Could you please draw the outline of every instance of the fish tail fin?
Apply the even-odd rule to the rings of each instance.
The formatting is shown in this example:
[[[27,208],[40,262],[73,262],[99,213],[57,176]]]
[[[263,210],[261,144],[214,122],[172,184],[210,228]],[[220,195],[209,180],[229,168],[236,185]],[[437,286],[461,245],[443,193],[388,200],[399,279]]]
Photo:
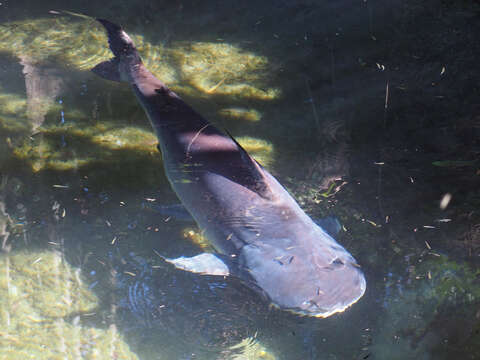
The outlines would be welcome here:
[[[127,65],[134,65],[141,64],[142,62],[137,50],[132,40],[122,28],[116,24],[104,19],[97,19],[97,21],[101,23],[107,31],[108,40],[110,49],[114,55],[114,58],[103,62],[95,66],[92,70],[94,73],[108,80],[120,82],[127,81],[121,72],[121,64],[127,62]]]

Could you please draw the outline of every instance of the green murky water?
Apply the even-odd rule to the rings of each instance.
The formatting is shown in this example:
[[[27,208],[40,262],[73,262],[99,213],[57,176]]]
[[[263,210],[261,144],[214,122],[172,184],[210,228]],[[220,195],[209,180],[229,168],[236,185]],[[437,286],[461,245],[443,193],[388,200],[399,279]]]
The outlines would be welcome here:
[[[218,1],[108,1],[86,5],[79,1],[2,1],[0,9],[0,359],[421,359],[480,358],[480,142],[478,41],[480,6],[469,2],[369,1],[324,3],[317,1],[222,2]],[[258,295],[235,280],[200,276],[173,269],[160,256],[194,255],[208,246],[193,223],[157,210],[178,202],[163,173],[162,162],[146,118],[127,86],[98,79],[89,69],[110,57],[104,32],[92,19],[57,15],[59,7],[121,23],[136,43],[147,67],[215,125],[229,130],[241,144],[283,183],[312,217],[336,216],[343,227],[337,238],[360,262],[368,279],[366,295],[347,312],[324,319],[303,318],[269,307]]]

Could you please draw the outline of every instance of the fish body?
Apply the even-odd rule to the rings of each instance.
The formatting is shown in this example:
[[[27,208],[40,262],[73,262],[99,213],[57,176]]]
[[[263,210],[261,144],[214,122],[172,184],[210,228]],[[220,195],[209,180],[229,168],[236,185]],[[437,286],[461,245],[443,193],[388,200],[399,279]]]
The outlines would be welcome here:
[[[343,311],[362,297],[366,288],[365,278],[356,261],[350,254],[307,215],[279,182],[247,153],[230,135],[222,132],[212,125],[145,68],[133,42],[121,27],[106,20],[97,19],[107,30],[110,48],[115,56],[110,60],[97,65],[92,71],[106,79],[129,83],[138,100],[144,109],[158,138],[166,174],[174,191],[217,252],[213,254],[207,253],[188,258],[167,259],[178,268],[198,273],[217,275],[231,275],[239,277],[269,299],[275,305],[282,309],[309,316],[324,317]]]

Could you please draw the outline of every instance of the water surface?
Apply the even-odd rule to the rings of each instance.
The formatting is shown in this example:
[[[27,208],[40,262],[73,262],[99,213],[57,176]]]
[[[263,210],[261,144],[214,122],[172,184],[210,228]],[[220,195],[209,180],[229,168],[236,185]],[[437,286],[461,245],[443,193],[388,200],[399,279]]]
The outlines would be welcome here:
[[[0,358],[137,359],[419,359],[480,358],[479,268],[480,242],[480,121],[478,98],[479,6],[470,2],[412,1],[241,1],[108,1],[87,5],[80,1],[4,1],[0,6],[0,238]],[[147,66],[209,120],[231,132],[242,145],[280,180],[314,219],[335,215],[343,226],[336,239],[356,257],[367,277],[367,293],[348,311],[326,319],[304,318],[271,307],[238,280],[196,275],[175,270],[160,257],[194,256],[210,246],[193,223],[174,210],[178,202],[163,173],[161,157],[146,118],[127,85],[107,82],[88,72],[90,68],[110,57],[104,32],[92,19],[62,16],[50,12],[60,8],[108,19],[124,26],[138,46]]]

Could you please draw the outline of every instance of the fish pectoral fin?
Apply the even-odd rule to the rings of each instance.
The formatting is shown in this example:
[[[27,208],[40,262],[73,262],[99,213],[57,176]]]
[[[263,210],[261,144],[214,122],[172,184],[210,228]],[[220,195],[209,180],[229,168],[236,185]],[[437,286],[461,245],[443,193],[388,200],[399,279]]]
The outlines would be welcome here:
[[[336,237],[342,229],[342,226],[339,221],[335,216],[329,216],[324,218],[318,219],[313,219],[313,221],[332,237]]]
[[[211,253],[203,253],[192,257],[180,257],[176,259],[170,259],[166,258],[165,260],[170,263],[174,265],[176,268],[191,272],[196,273],[207,275],[228,276],[230,273],[228,266],[218,257]]]
[[[166,205],[152,204],[144,203],[145,208],[150,209],[164,216],[171,217],[178,221],[193,222],[195,221],[191,215],[185,207],[181,204],[174,204]]]

